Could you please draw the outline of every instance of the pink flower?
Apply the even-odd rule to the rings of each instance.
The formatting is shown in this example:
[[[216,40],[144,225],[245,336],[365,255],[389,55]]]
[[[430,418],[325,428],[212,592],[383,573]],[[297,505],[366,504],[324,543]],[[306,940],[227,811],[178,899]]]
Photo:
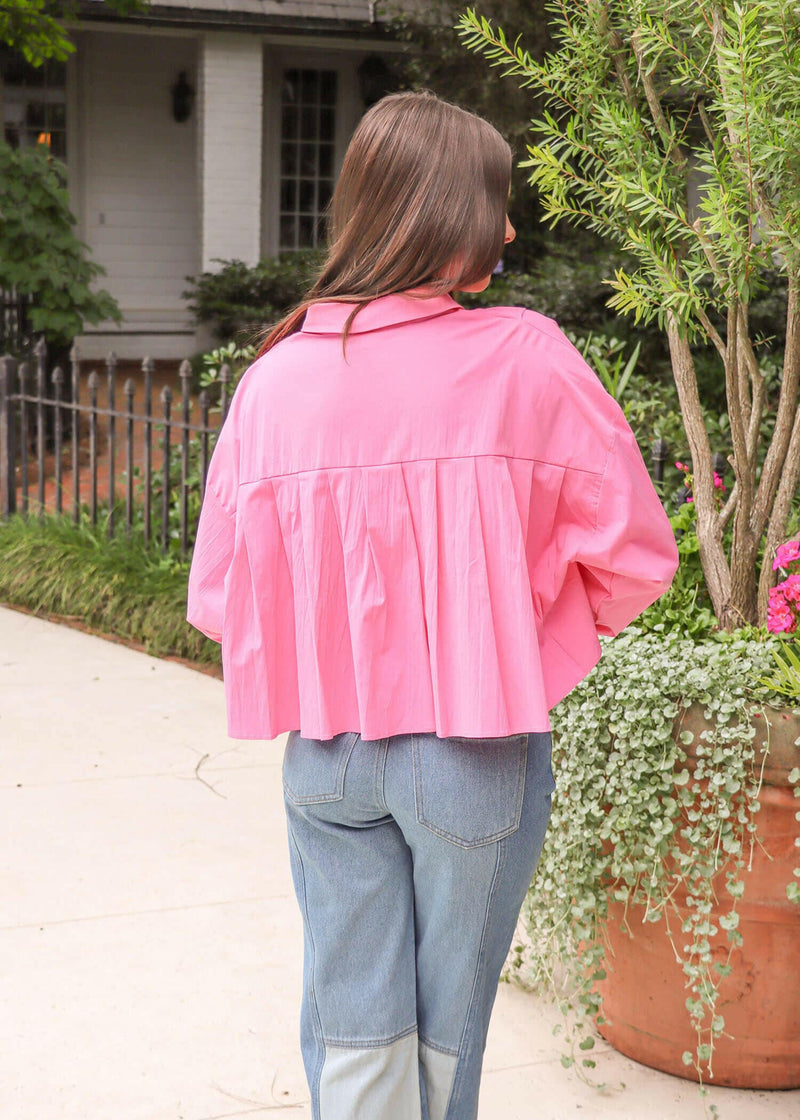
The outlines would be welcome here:
[[[714,483],[714,487],[722,490],[726,490],[726,488],[722,478],[715,472],[713,476]]]
[[[789,572],[786,579],[779,583],[769,593],[767,625],[770,632],[776,633],[780,632],[787,633],[796,632],[800,619],[800,568],[796,565],[800,558],[800,537],[796,540],[790,540],[778,547],[772,570],[782,569]]]
[[[680,470],[684,471],[688,469],[684,464],[678,461],[675,462],[675,467]]]
[[[800,559],[800,539],[788,541],[778,547],[773,565],[773,570],[778,570],[780,567],[786,569],[791,562]]]
[[[787,633],[794,632],[796,628],[797,617],[783,595],[782,589],[778,587],[770,590],[767,620],[767,628],[772,633]]]
[[[693,495],[689,494],[686,498],[686,503],[693,503],[694,501]]]
[[[790,615],[782,615],[779,617],[772,615],[768,612],[768,618],[767,622],[768,630],[772,633],[793,633],[796,629],[796,620]]]
[[[789,575],[787,579],[778,586],[786,600],[800,606],[800,573]]]

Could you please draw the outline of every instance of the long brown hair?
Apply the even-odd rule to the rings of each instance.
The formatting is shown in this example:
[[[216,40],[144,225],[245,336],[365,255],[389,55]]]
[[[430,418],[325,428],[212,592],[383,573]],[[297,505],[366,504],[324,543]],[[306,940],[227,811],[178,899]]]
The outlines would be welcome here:
[[[389,95],[370,108],[359,123],[349,145],[331,203],[329,249],[321,271],[305,299],[266,334],[259,356],[299,329],[308,306],[319,301],[355,302],[356,306],[345,326],[345,338],[356,313],[374,298],[423,286],[432,294],[442,294],[490,275],[501,255],[505,236],[505,219],[511,172],[511,153],[508,144],[487,121],[427,92],[405,92]]]

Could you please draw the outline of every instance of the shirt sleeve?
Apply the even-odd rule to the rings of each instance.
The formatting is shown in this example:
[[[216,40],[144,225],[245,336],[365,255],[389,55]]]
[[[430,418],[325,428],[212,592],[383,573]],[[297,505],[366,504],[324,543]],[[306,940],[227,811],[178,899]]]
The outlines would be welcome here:
[[[188,584],[187,622],[216,642],[222,642],[224,614],[224,584],[233,554],[235,531],[235,518],[224,507],[211,486],[207,485],[197,531]]]
[[[633,434],[620,414],[621,426],[617,427],[600,486],[596,509],[594,529],[576,549],[575,558],[594,615],[597,633],[615,636],[669,588],[678,565],[678,554],[672,528],[655,490]]]
[[[217,442],[210,464],[193,552],[188,584],[187,621],[214,641],[221,642],[224,627],[225,581],[234,553],[236,517],[236,495],[238,487],[238,443],[235,432],[236,418],[232,410],[226,420]]]
[[[588,363],[554,322],[527,311],[522,317],[538,329],[540,346],[551,369],[550,406],[556,411],[560,434],[559,450],[567,447],[574,481],[557,526],[554,566],[559,568],[563,582],[556,581],[556,595],[563,611],[554,613],[563,625],[560,632],[564,637],[576,619],[579,580],[599,635],[615,636],[669,588],[678,565],[678,554],[673,532],[632,431],[618,402],[607,392]]]

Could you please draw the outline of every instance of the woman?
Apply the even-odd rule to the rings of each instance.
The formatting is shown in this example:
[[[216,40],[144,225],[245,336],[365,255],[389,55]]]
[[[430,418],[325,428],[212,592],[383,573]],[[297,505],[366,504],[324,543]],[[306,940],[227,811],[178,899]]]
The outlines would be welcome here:
[[[475,1120],[484,1041],[498,979],[541,848],[553,790],[548,713],[601,656],[597,634],[616,634],[668,587],[678,561],[672,533],[623,414],[553,321],[519,307],[466,311],[450,293],[484,289],[513,230],[505,214],[511,170],[510,148],[488,123],[426,93],[389,95],[369,110],[354,133],[334,195],[329,255],[307,299],[272,331],[238,388],[211,464],[190,578],[188,621],[222,644],[229,730],[232,737],[269,739],[289,730],[283,774],[292,868],[306,932],[301,1041],[315,1118],[328,1120]]]

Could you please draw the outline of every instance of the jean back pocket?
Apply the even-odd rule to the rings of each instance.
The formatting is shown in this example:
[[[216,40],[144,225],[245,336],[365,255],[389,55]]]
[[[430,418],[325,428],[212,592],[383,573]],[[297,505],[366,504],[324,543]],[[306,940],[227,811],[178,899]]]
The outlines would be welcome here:
[[[348,732],[342,733],[329,740],[304,739],[298,732],[293,731],[288,736],[283,763],[283,785],[286,796],[296,805],[304,805],[339,801],[343,798],[346,767],[353,749],[359,737],[358,733]]]
[[[462,847],[474,847],[499,840],[515,831],[519,825],[524,795],[528,742],[528,733],[493,739],[475,739],[456,737],[441,739],[432,734],[412,736],[416,812],[417,820],[429,830]]]

